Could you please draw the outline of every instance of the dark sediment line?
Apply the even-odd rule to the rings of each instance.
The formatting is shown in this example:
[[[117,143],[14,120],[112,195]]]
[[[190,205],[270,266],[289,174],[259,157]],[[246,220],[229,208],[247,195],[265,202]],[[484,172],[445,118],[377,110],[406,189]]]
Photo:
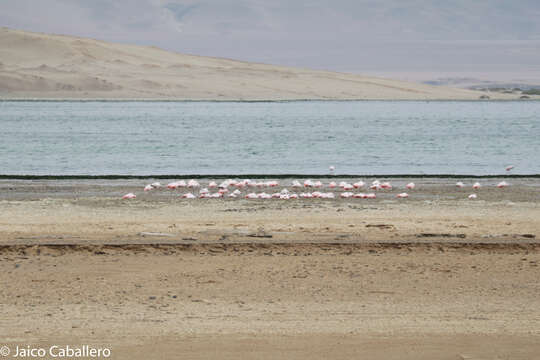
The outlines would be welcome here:
[[[496,174],[482,175],[460,174],[361,174],[338,174],[334,175],[328,174],[191,174],[187,175],[183,174],[145,175],[87,175],[83,174],[79,175],[38,175],[16,174],[0,174],[0,179],[27,180],[90,180],[94,179],[98,180],[103,179],[115,180],[130,179],[230,179],[243,179],[247,178],[254,179],[292,179],[301,178],[324,179],[355,178],[454,178],[459,179],[468,178],[540,178],[540,174]]]
[[[510,251],[523,252],[535,252],[540,251],[540,243],[477,243],[469,242],[465,243],[457,242],[450,243],[444,242],[423,243],[413,242],[397,242],[385,243],[357,243],[353,244],[333,243],[233,243],[197,244],[173,244],[159,243],[137,244],[105,244],[101,245],[71,244],[8,245],[0,245],[0,255],[20,255],[25,256],[53,254],[58,255],[63,255],[71,253],[76,253],[96,255],[105,255],[147,253],[153,252],[163,255],[172,255],[187,252],[194,252],[211,255],[221,253],[226,253],[231,255],[252,254],[274,255],[323,254],[327,252],[349,255],[355,253],[375,254],[387,251],[434,251],[438,252],[455,251],[471,251],[506,252]]]

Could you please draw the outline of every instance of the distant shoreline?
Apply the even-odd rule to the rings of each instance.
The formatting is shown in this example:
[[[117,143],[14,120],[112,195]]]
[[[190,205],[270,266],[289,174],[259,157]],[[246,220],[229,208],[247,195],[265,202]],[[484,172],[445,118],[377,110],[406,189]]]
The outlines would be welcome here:
[[[256,100],[252,99],[223,100],[219,99],[159,99],[155,98],[149,99],[138,99],[134,98],[118,99],[92,98],[88,99],[82,98],[64,98],[60,99],[54,98],[4,98],[0,97],[0,103],[3,102],[109,102],[113,103],[118,102],[156,102],[189,103],[285,103],[308,102],[536,102],[540,101],[540,97],[525,99],[308,99],[260,99]]]

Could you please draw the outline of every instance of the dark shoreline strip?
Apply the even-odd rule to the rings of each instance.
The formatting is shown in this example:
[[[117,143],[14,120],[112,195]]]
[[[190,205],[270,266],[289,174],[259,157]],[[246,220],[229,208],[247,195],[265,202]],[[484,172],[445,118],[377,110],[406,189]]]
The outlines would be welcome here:
[[[468,178],[540,178],[540,174],[499,174],[481,175],[459,174],[391,174],[387,175],[375,174],[338,174],[334,175],[326,174],[194,174],[184,175],[176,174],[154,175],[56,175],[42,175],[0,174],[0,179],[25,180],[60,180],[107,179],[111,180],[134,179],[230,179],[242,179],[246,178],[255,179],[272,179],[305,178],[319,179],[360,178],[455,178],[457,179]]]
[[[299,251],[311,254],[312,250],[321,253],[329,251],[343,251],[346,256],[354,252],[365,252],[369,254],[375,254],[381,251],[403,250],[410,251],[418,250],[443,252],[448,250],[483,251],[540,251],[540,243],[476,243],[472,242],[464,243],[457,242],[453,243],[439,242],[428,243],[408,242],[396,242],[394,243],[358,243],[354,244],[332,243],[235,243],[177,244],[156,243],[138,244],[40,244],[18,245],[0,245],[0,255],[12,254],[27,255],[40,255],[51,251],[58,254],[79,253],[91,253],[95,255],[111,255],[125,253],[146,253],[152,251],[157,251],[164,255],[171,255],[184,252],[197,252],[205,254],[228,253],[235,254],[252,253],[256,251],[263,253],[275,251],[274,255],[296,255]]]

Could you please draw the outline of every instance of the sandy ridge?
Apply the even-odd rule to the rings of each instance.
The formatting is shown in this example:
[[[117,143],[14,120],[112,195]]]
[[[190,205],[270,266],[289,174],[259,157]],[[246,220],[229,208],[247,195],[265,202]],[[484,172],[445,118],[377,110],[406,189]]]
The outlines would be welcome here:
[[[74,99],[207,100],[308,100],[312,99],[343,100],[375,99],[386,100],[475,100],[482,96],[481,92],[433,86],[351,74],[261,64],[225,59],[173,53],[155,47],[120,44],[76,37],[44,34],[0,28],[0,99]],[[502,94],[490,95],[492,99],[518,99],[517,95]]]

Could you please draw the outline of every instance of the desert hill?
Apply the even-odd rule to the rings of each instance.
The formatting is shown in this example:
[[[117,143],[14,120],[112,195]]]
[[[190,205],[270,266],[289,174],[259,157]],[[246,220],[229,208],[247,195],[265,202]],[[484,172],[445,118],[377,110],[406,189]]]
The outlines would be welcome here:
[[[149,46],[140,46],[112,43],[90,39],[29,32],[0,28],[0,98],[101,99],[166,99],[189,100],[282,100],[305,99],[478,99],[483,93],[473,91],[397,81],[351,74],[252,63],[220,58],[203,57],[170,52]],[[497,98],[517,98],[510,95],[500,94]]]

